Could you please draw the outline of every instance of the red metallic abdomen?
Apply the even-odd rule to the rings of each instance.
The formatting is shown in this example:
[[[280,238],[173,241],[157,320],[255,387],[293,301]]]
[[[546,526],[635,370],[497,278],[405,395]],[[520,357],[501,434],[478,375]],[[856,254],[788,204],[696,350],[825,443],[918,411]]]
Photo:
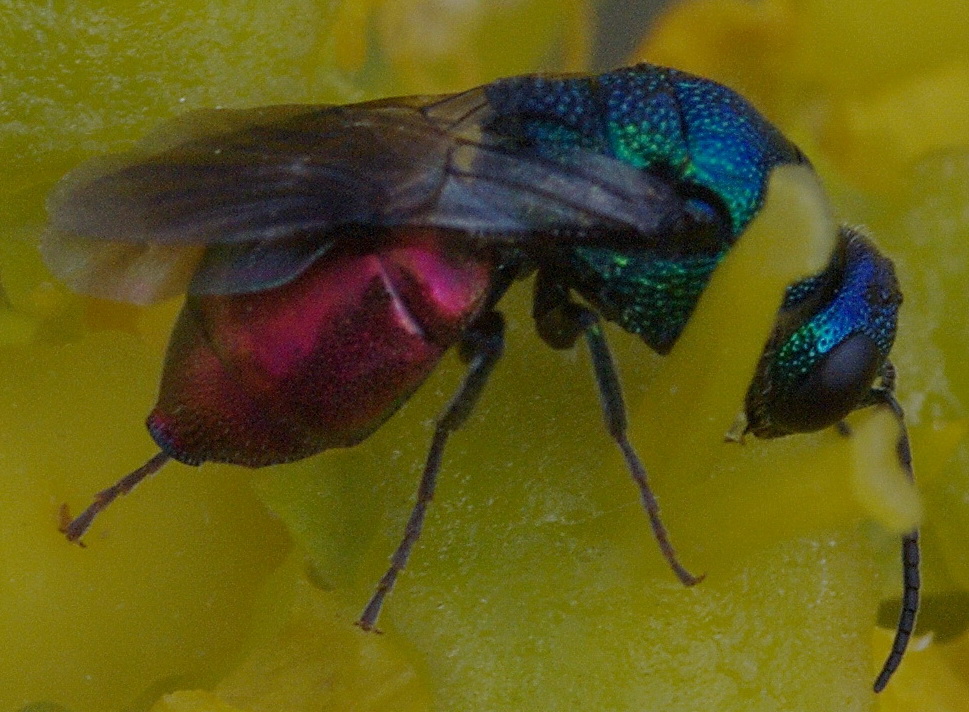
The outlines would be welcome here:
[[[463,248],[460,239],[440,229],[391,230],[370,252],[328,252],[296,280],[278,288],[249,294],[189,296],[170,340],[158,403],[146,422],[159,446],[174,458],[192,464],[215,460],[255,467],[300,459],[328,448],[351,446],[361,441],[387,420],[422,382],[479,311],[489,289],[493,265],[491,255]]]

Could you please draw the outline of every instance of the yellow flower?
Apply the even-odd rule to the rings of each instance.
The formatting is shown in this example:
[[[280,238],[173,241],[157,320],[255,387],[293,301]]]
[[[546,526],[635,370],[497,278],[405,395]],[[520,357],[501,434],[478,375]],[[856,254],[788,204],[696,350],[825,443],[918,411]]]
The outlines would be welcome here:
[[[171,465],[99,518],[83,549],[70,546],[56,530],[60,503],[75,507],[153,454],[144,427],[177,302],[144,309],[74,296],[51,280],[36,252],[45,195],[55,180],[83,158],[125,147],[162,119],[195,107],[346,101],[379,94],[457,90],[511,72],[578,69],[588,53],[584,4],[536,0],[488,3],[276,0],[231,8],[183,0],[158,6],[58,7],[42,4],[0,8],[0,32],[10,67],[0,87],[0,148],[12,169],[0,176],[5,219],[0,245],[0,508],[0,708],[90,710],[153,709],[157,712],[281,710],[862,710],[872,708],[870,683],[887,647],[882,632],[871,656],[878,600],[898,596],[898,534],[916,522],[920,509],[891,455],[895,423],[883,413],[856,413],[851,440],[830,433],[736,446],[723,443],[786,283],[823,263],[831,219],[811,180],[778,171],[768,205],[720,270],[676,351],[663,360],[617,328],[608,331],[626,387],[634,440],[646,462],[679,556],[706,581],[687,591],[674,580],[658,552],[620,456],[604,431],[587,359],[543,348],[529,324],[528,285],[517,286],[501,306],[512,315],[508,349],[474,417],[451,442],[424,535],[380,622],[385,635],[366,634],[352,626],[403,530],[436,414],[461,378],[461,365],[451,357],[398,415],[362,446],[255,473],[227,467]],[[843,221],[868,223],[899,263],[907,300],[896,356],[926,502],[929,596],[964,591],[969,581],[963,411],[967,326],[960,303],[969,169],[962,105],[966,30],[956,4],[933,0],[912,20],[902,4],[840,3],[710,1],[679,5],[651,34],[640,56],[705,74],[742,90],[803,147],[820,171]],[[885,709],[912,709],[913,689],[941,711],[965,706],[965,637],[956,629],[946,645],[929,645],[912,657],[882,699]]]

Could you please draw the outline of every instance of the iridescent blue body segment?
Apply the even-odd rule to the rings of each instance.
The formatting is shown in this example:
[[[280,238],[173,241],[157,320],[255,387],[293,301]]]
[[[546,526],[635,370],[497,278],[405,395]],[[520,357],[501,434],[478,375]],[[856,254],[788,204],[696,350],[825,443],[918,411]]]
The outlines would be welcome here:
[[[643,64],[595,76],[555,77],[527,76],[499,80],[485,88],[488,99],[499,121],[504,117],[514,117],[517,131],[539,152],[552,156],[567,156],[570,151],[583,148],[609,155],[629,164],[705,190],[720,201],[729,216],[733,237],[741,232],[760,207],[767,175],[777,164],[806,162],[799,150],[738,94],[719,84],[672,69]]]
[[[542,156],[564,161],[586,150],[601,153],[675,183],[680,193],[692,199],[697,209],[721,216],[722,232],[715,240],[691,241],[690,235],[670,235],[668,244],[642,252],[593,247],[564,250],[561,257],[569,282],[605,315],[661,353],[667,353],[683,329],[714,268],[762,205],[767,178],[775,165],[806,162],[801,152],[741,97],[724,86],[675,70],[645,64],[596,76],[554,77],[518,77],[500,80],[487,87],[486,93],[495,113],[494,130],[516,137]]]

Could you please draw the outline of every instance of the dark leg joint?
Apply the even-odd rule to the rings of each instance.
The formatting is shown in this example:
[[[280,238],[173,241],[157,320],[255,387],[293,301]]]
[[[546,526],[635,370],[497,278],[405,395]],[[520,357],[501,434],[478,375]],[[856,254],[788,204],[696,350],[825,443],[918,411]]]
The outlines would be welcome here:
[[[571,301],[567,289],[541,270],[536,277],[533,307],[533,317],[539,337],[552,348],[560,350],[572,347],[585,330],[595,323],[596,316],[587,309]]]

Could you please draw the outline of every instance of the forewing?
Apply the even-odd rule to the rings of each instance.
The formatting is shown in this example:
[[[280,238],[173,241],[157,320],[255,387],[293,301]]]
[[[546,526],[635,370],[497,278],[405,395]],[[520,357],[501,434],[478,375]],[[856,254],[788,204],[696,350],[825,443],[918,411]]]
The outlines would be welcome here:
[[[362,107],[272,107],[254,112],[206,111],[179,122],[192,127],[201,123],[212,129],[221,119],[231,130],[194,139],[151,155],[140,151],[93,160],[67,176],[53,194],[49,206],[51,228],[56,231],[101,240],[179,244],[268,241],[348,223],[381,224],[389,214],[409,213],[432,193],[442,177],[448,147],[418,112],[404,106]],[[260,123],[239,124],[256,117]]]
[[[706,223],[707,215],[696,215],[668,181],[607,155],[579,148],[558,158],[543,156],[526,144],[488,131],[495,114],[479,89],[430,102],[421,110],[430,121],[448,133],[452,146],[447,158],[446,175],[429,213],[418,217],[422,222],[515,241],[523,234],[540,235],[577,244],[596,244],[610,235],[640,248],[660,244],[673,232],[703,232],[714,227]]]
[[[150,304],[182,293],[195,272],[205,250],[205,246],[94,241],[48,230],[41,243],[41,251],[49,269],[75,291],[97,297],[139,304]]]
[[[382,225],[400,222],[400,216],[415,214],[436,190],[445,173],[447,145],[421,114],[404,103],[340,107],[274,107],[243,111],[210,110],[192,113],[165,126],[130,153],[91,160],[67,176],[52,193],[49,203],[50,225],[41,246],[49,266],[73,288],[98,295],[139,302],[152,301],[183,290],[191,274],[184,264],[199,260],[200,246],[233,243],[234,249],[211,249],[206,259],[212,278],[201,275],[192,284],[201,288],[252,291],[293,277],[306,267],[306,253],[324,251],[329,229],[343,224]],[[271,255],[273,276],[261,282],[252,260]],[[216,270],[219,255],[228,259]]]
[[[374,228],[415,225],[459,229],[478,239],[518,242],[535,235],[592,244],[607,234],[630,236],[643,246],[692,219],[668,183],[607,156],[577,151],[564,161],[550,159],[488,132],[492,111],[481,88],[448,97],[415,97],[336,107],[281,106],[241,111],[211,110],[192,113],[161,128],[130,153],[92,160],[64,178],[49,201],[50,225],[42,249],[52,270],[79,291],[142,303],[163,298],[189,287],[195,293],[256,291],[290,281],[330,247],[331,242],[360,232],[333,230],[346,224]]]

